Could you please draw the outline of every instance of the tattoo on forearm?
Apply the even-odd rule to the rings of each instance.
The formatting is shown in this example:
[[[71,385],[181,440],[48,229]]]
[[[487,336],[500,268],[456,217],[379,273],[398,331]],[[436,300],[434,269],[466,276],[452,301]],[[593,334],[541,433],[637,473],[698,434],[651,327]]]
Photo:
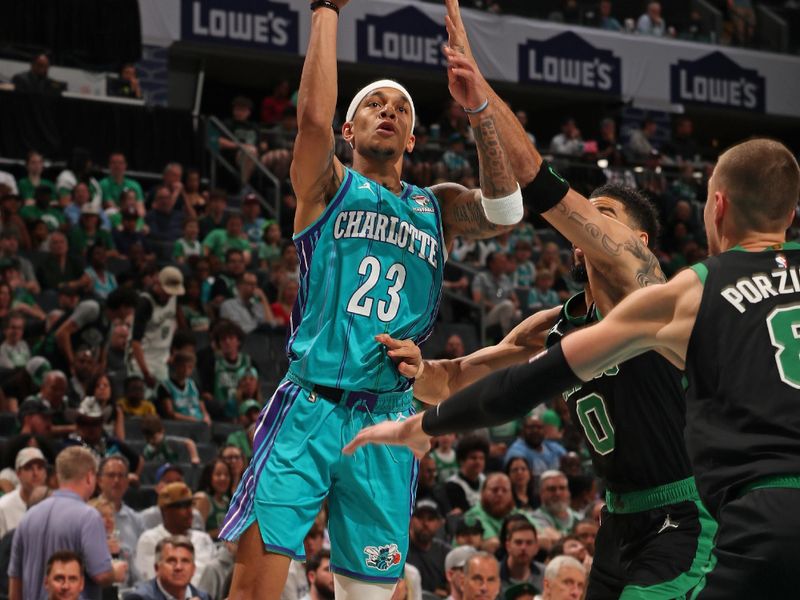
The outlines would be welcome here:
[[[484,195],[490,198],[497,198],[509,195],[516,190],[516,181],[509,161],[498,135],[493,117],[486,117],[480,121],[474,132],[479,161],[480,184]]]
[[[655,284],[664,283],[666,279],[657,259],[638,237],[632,236],[627,240],[621,243],[617,242],[605,232],[595,223],[591,222],[583,215],[576,211],[571,211],[562,203],[558,203],[555,208],[568,220],[580,226],[593,239],[598,241],[604,253],[610,257],[621,257],[623,250],[634,256],[639,264],[634,275],[639,288]]]
[[[465,203],[454,203],[450,212],[451,221],[456,227],[460,235],[469,238],[478,236],[482,237],[488,234],[495,235],[499,234],[503,228],[492,223],[487,219],[480,201],[473,200]]]

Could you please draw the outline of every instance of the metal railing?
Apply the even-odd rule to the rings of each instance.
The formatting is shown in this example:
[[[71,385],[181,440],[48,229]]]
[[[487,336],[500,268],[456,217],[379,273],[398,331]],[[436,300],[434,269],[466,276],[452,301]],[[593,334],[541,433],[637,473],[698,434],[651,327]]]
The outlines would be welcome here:
[[[216,140],[219,136],[223,136],[236,144],[236,151],[244,154],[255,166],[255,171],[251,179],[258,173],[266,179],[271,185],[271,190],[260,190],[250,182],[249,186],[261,205],[271,218],[278,220],[280,216],[281,181],[267,168],[263,165],[258,156],[247,151],[242,143],[238,141],[232,132],[215,116],[207,116],[205,120],[205,145],[210,157],[209,174],[212,187],[218,187],[218,169],[222,168],[241,182],[241,171],[239,167],[231,162],[221,151]],[[215,133],[220,135],[211,135]]]
[[[759,3],[756,6],[756,37],[761,48],[783,53],[788,52],[789,48],[789,27],[787,22],[770,7]]]

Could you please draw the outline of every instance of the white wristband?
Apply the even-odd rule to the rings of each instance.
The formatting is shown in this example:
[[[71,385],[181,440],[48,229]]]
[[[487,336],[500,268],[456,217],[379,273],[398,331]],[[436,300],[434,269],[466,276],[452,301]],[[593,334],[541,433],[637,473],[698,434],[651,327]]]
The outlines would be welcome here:
[[[499,198],[487,198],[481,194],[482,204],[487,219],[494,224],[507,226],[514,225],[522,219],[524,211],[523,208],[523,199],[520,187],[517,183],[517,189],[511,194],[507,196]]]

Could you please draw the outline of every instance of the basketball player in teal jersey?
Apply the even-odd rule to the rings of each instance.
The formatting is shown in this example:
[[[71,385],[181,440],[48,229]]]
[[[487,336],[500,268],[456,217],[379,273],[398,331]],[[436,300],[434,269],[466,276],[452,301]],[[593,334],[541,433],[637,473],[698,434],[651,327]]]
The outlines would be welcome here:
[[[230,599],[279,599],[291,559],[304,559],[303,539],[327,496],[337,600],[390,599],[395,582],[403,573],[418,470],[413,454],[405,449],[372,448],[344,458],[340,448],[364,426],[411,416],[412,381],[400,374],[375,336],[381,333],[422,342],[431,332],[437,312],[447,248],[456,236],[471,238],[492,237],[516,223],[522,216],[521,194],[494,127],[495,105],[475,96],[474,71],[469,68],[448,68],[450,94],[470,113],[480,164],[481,191],[447,183],[425,190],[399,180],[404,152],[413,150],[415,113],[412,98],[402,86],[390,80],[377,81],[358,92],[350,104],[341,135],[354,149],[353,168],[345,168],[334,155],[334,135],[331,127],[337,100],[336,41],[338,13],[347,0],[318,0],[312,3],[311,33],[298,95],[298,131],[290,176],[298,199],[294,240],[300,260],[300,290],[291,318],[287,350],[290,361],[289,372],[261,413],[254,438],[254,455],[231,503],[220,538],[239,541]]]

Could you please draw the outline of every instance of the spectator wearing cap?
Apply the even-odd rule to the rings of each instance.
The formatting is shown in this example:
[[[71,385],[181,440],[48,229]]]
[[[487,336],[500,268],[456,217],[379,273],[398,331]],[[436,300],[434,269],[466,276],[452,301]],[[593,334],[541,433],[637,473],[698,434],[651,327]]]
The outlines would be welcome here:
[[[68,436],[65,442],[65,446],[81,446],[91,451],[98,461],[108,456],[119,454],[125,457],[132,469],[131,480],[138,482],[138,475],[144,466],[144,462],[140,456],[124,442],[108,434],[103,427],[103,411],[98,401],[93,397],[86,397],[81,403],[76,416],[76,431]]]
[[[193,514],[192,509],[192,492],[185,483],[175,482],[164,486],[158,493],[158,506],[162,515],[163,523],[144,532],[139,539],[136,550],[135,569],[140,580],[152,579],[155,575],[156,549],[158,542],[168,536],[181,535],[189,538],[194,548],[196,570],[191,579],[192,583],[197,584],[208,562],[214,558],[215,550],[211,537],[204,531],[192,529]]]
[[[540,552],[535,527],[526,519],[516,519],[507,523],[504,547],[506,552],[506,558],[501,562],[500,573],[503,592],[518,584],[529,584],[535,588],[534,594],[540,593],[543,587],[543,581],[545,565],[533,559]]]
[[[204,255],[202,245],[198,239],[199,231],[199,221],[195,218],[187,218],[184,223],[183,228],[183,236],[176,241],[173,247],[172,257],[175,262],[179,264],[184,264],[188,258]]]
[[[166,185],[158,185],[155,189],[151,210],[146,213],[145,220],[146,224],[149,229],[148,239],[151,243],[167,246],[171,251],[173,243],[181,236],[184,216],[183,212],[175,207],[177,199]]]
[[[9,586],[11,600],[40,600],[45,576],[45,566],[49,557],[59,550],[72,550],[81,557],[87,577],[84,597],[89,598],[99,598],[101,587],[124,581],[127,575],[127,563],[113,561],[109,552],[102,518],[98,512],[85,504],[95,491],[97,463],[93,454],[84,448],[65,448],[56,458],[56,469],[60,487],[52,496],[30,508],[17,527],[13,542],[9,572],[10,581]]]
[[[486,482],[482,489],[480,502],[465,513],[464,518],[468,523],[480,521],[484,529],[483,540],[481,546],[485,551],[494,552],[500,547],[499,536],[503,521],[509,515],[518,513],[511,490],[511,481],[505,473],[493,473],[486,477]]]
[[[114,250],[114,245],[109,231],[101,228],[101,214],[100,209],[92,204],[86,203],[81,208],[81,215],[77,227],[71,227],[69,230],[69,239],[70,251],[76,255],[84,256],[88,247],[97,244],[101,244],[106,248],[110,250]]]
[[[132,591],[123,595],[124,600],[182,600],[186,599],[211,600],[209,594],[191,584],[197,571],[194,545],[191,539],[183,535],[172,535],[159,540],[155,548],[154,567],[154,577],[141,583]]]
[[[251,333],[257,329],[267,326],[273,327],[278,326],[279,322],[273,312],[271,305],[264,292],[258,285],[257,275],[251,272],[245,272],[239,278],[236,284],[237,295],[224,301],[220,308],[220,317],[236,323],[241,327],[245,334]]]
[[[252,455],[252,438],[249,430],[258,421],[258,416],[261,410],[261,406],[256,400],[248,399],[239,405],[239,422],[242,429],[230,433],[226,440],[227,445],[234,446],[240,449],[246,460],[249,460]]]
[[[166,379],[168,375],[168,360],[173,336],[179,324],[184,322],[181,310],[177,303],[176,297],[184,294],[183,275],[177,267],[167,266],[160,271],[156,280],[148,291],[140,295],[139,300],[134,317],[129,364],[129,373],[142,375],[149,388],[155,388],[157,382]]]
[[[74,281],[82,275],[83,269],[80,261],[69,253],[69,243],[65,234],[60,231],[55,231],[50,234],[49,241],[49,251],[46,258],[40,262],[37,272],[37,278],[43,289],[58,289],[60,284]]]
[[[46,592],[47,600],[78,600],[85,587],[84,567],[81,557],[73,551],[59,551],[50,556],[47,561],[44,588]]]
[[[33,265],[30,260],[19,254],[20,240],[20,234],[15,228],[4,228],[0,233],[0,258],[4,258],[17,259],[24,286],[32,295],[38,295],[41,290],[35,272]]]
[[[417,500],[411,519],[407,561],[418,569],[422,578],[422,589],[443,596],[447,588],[447,581],[445,575],[445,558],[451,549],[449,545],[437,538],[436,535],[444,524],[444,518],[435,502],[428,499]]]
[[[542,597],[538,595],[539,589],[532,584],[525,582],[509,586],[504,591],[502,595],[502,600],[535,600]]]
[[[111,333],[111,324],[115,322],[126,322],[134,312],[138,302],[137,293],[132,288],[123,287],[113,290],[107,297],[103,309],[98,301],[91,299],[82,300],[53,325],[54,335],[57,351],[53,353],[53,365],[69,369],[75,364],[75,350],[82,347],[94,352],[99,366],[104,367],[107,360],[107,343]]]
[[[556,557],[549,562],[545,570],[543,589],[541,600],[580,600],[583,596],[587,576],[586,569],[580,562],[571,556],[562,555]]]
[[[450,506],[465,512],[480,502],[481,490],[487,477],[483,474],[489,451],[489,444],[487,439],[483,436],[475,434],[464,435],[460,440],[456,448],[456,458],[458,462],[458,473],[452,476],[447,480],[445,488]]]
[[[30,495],[34,488],[45,483],[47,473],[46,468],[47,464],[43,453],[39,448],[30,447],[21,449],[17,454],[15,461],[15,471],[20,484],[13,491],[0,497],[0,538],[8,532],[16,528],[24,515],[30,502]]]
[[[24,368],[27,364],[31,357],[31,352],[27,342],[23,339],[25,324],[25,318],[20,312],[11,312],[5,321],[3,329],[4,338],[2,344],[0,344],[0,368],[12,370],[13,369]]]
[[[52,464],[56,456],[56,452],[52,437],[52,412],[49,404],[39,398],[30,397],[20,404],[17,415],[20,425],[20,433],[6,440],[5,445],[4,466],[14,467],[17,452],[25,447],[34,445],[42,449],[48,462]]]
[[[478,552],[474,547],[466,545],[454,548],[446,555],[444,565],[446,578],[449,585],[450,594],[446,600],[463,600],[464,572],[464,568],[467,561]]]
[[[119,207],[121,194],[125,190],[132,190],[141,208],[140,214],[144,216],[144,195],[140,184],[136,181],[126,176],[127,167],[128,167],[125,155],[121,152],[113,152],[109,155],[108,162],[108,167],[109,175],[100,180],[99,184],[102,192],[102,200],[105,207]]]
[[[168,462],[161,465],[157,470],[154,477],[155,483],[155,489],[157,496],[167,485],[174,483],[185,483],[183,470],[180,466]],[[143,510],[138,513],[141,518],[144,529],[147,530],[155,528],[163,524],[163,518],[161,508],[156,504]],[[192,529],[204,530],[204,522],[200,513],[195,509],[193,509],[193,514]]]
[[[205,236],[202,243],[205,256],[212,255],[223,261],[229,249],[236,249],[242,251],[245,259],[245,263],[249,263],[251,256],[251,248],[249,240],[243,230],[243,221],[242,214],[238,212],[231,212],[228,217],[224,229],[218,228],[211,231]]]
[[[145,529],[140,515],[125,503],[123,499],[129,487],[129,464],[123,455],[114,455],[103,458],[100,462],[98,470],[98,485],[102,497],[113,505],[116,528],[119,532],[119,542],[126,551],[128,556],[134,557],[138,539]]]

